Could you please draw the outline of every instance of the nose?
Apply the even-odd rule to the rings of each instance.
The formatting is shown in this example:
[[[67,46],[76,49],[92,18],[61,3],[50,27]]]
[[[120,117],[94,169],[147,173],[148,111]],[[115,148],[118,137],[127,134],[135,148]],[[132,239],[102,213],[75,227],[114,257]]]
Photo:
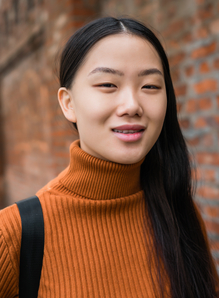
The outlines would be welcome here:
[[[117,115],[121,117],[122,116],[126,115],[131,117],[136,116],[137,116],[141,117],[143,113],[143,110],[140,104],[139,99],[137,95],[134,91],[130,90],[125,90],[127,91],[122,94],[121,94],[119,102],[117,109]]]

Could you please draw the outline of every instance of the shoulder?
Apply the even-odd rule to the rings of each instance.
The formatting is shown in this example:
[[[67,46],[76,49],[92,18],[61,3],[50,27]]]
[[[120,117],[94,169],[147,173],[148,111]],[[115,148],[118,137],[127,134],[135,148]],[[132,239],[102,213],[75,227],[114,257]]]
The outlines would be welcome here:
[[[10,249],[14,249],[15,250],[19,249],[21,241],[21,221],[19,212],[18,208],[16,204],[14,204],[10,206],[1,210],[0,213],[0,230],[6,241]]]
[[[0,297],[9,297],[7,293],[12,293],[12,291],[15,295],[18,291],[19,269],[20,250],[21,238],[21,223],[19,211],[16,204],[11,206],[4,209],[0,211],[0,273],[1,277],[0,282]]]

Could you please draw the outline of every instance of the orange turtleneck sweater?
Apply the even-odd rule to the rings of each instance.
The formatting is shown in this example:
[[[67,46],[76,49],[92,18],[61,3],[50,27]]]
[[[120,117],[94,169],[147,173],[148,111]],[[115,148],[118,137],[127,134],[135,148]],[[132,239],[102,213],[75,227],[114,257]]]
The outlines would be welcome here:
[[[145,211],[143,193],[140,187],[140,168],[142,161],[131,165],[118,164],[98,159],[84,152],[79,146],[79,140],[71,144],[70,153],[71,160],[69,167],[37,193],[41,203],[43,211],[45,230],[45,242],[43,263],[38,297],[45,298],[81,298],[93,297],[116,298],[153,298],[158,297],[154,271],[153,250],[149,249],[151,245],[150,233],[146,229],[144,223]],[[0,298],[19,297],[19,260],[21,236],[21,223],[17,205],[13,205],[0,211]],[[168,281],[166,289],[168,293]]]

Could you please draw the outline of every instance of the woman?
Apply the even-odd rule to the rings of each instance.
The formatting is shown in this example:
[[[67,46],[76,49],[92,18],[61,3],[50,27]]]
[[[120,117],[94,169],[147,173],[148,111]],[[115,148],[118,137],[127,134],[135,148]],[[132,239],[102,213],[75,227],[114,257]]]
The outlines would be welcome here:
[[[203,223],[193,203],[191,189],[191,174],[187,149],[177,119],[175,97],[166,56],[161,44],[151,31],[142,24],[132,19],[117,19],[109,17],[93,21],[76,32],[67,43],[61,57],[60,72],[60,81],[61,87],[58,92],[59,103],[66,118],[74,124],[79,133],[79,140],[72,143],[70,150],[70,166],[37,193],[42,206],[45,225],[45,243],[43,263],[38,297],[135,297],[210,298],[217,297],[218,279],[209,250]],[[0,216],[1,224],[0,264],[1,272],[0,291],[1,297],[18,297],[19,257],[21,227],[18,206],[14,205],[2,211]]]

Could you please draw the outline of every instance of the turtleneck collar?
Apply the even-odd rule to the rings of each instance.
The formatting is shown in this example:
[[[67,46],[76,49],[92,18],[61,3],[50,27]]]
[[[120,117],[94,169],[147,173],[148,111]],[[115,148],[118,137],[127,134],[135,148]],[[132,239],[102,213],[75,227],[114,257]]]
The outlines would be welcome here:
[[[136,193],[141,190],[140,183],[140,167],[144,159],[134,164],[120,164],[100,159],[90,155],[80,148],[80,140],[75,140],[70,147],[70,164],[65,174],[60,180],[61,184],[69,190],[81,196],[98,200],[104,200],[118,198],[128,196]]]

